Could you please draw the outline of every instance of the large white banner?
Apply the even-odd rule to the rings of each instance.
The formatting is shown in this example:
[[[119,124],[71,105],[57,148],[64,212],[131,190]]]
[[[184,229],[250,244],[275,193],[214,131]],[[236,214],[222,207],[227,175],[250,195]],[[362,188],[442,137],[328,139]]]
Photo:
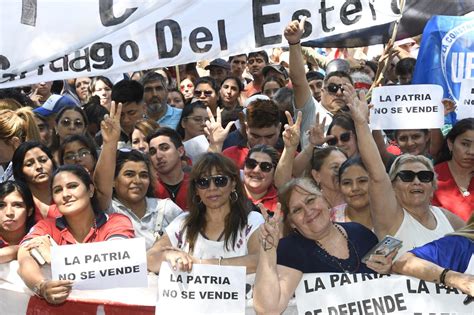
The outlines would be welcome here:
[[[282,33],[288,22],[304,15],[308,17],[305,27],[304,39],[308,40],[326,37],[376,25],[390,23],[398,18],[397,1],[391,0],[237,0],[94,0],[70,0],[66,1],[48,0],[1,0],[0,8],[0,88],[29,84],[41,81],[126,72],[186,63],[269,48],[286,44]]]
[[[87,243],[61,246],[55,246],[51,247],[51,265],[52,279],[57,280],[70,280],[74,281],[73,289],[92,290],[133,287],[147,287],[147,271],[145,241],[142,237],[131,239],[117,240],[106,242]]]
[[[350,314],[474,314],[474,305],[463,305],[466,295],[459,291],[442,285],[402,276],[390,276],[359,274],[332,274],[320,273],[318,274],[305,274],[296,290],[296,295],[298,314],[306,315],[327,314],[333,315]]]

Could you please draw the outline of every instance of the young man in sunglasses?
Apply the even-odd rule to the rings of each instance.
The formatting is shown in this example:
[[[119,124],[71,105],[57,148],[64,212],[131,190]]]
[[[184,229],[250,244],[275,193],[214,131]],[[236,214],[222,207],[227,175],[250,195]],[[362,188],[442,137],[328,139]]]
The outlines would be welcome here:
[[[183,171],[181,159],[185,152],[181,137],[176,131],[168,127],[162,127],[155,130],[157,131],[147,138],[149,145],[149,154],[152,164],[156,171],[158,178],[155,187],[155,196],[162,199],[169,198],[175,202],[182,210],[187,210],[186,197],[189,184],[189,174]]]
[[[151,71],[144,75],[141,80],[144,90],[143,98],[145,106],[147,117],[154,120],[162,126],[167,126],[175,130],[181,117],[182,109],[170,106],[167,102],[168,97],[168,93],[166,81],[164,77],[158,73]]]

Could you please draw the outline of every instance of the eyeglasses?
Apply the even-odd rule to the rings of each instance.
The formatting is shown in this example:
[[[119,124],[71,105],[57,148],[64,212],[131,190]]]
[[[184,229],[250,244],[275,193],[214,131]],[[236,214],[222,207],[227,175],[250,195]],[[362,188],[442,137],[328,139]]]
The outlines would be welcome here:
[[[208,117],[198,116],[189,116],[184,118],[187,120],[191,119],[192,120],[196,123],[202,124],[206,121],[210,119]]]
[[[81,159],[91,154],[91,151],[85,148],[78,150],[78,152],[74,153],[70,152],[65,154],[63,158],[65,162],[73,162],[77,160],[77,159]]]
[[[80,128],[84,127],[84,122],[82,120],[78,119],[73,121],[73,120],[67,118],[65,119],[60,121],[60,123],[63,127],[67,128],[71,126],[72,123],[76,128]]]
[[[419,181],[424,183],[428,183],[433,181],[434,177],[434,172],[426,170],[417,172],[415,172],[408,170],[402,170],[404,171],[399,171],[396,175],[396,177],[398,177],[404,182],[413,182],[416,176],[417,178],[418,176]]]
[[[351,134],[353,134],[349,131],[341,134],[339,138],[335,137],[328,140],[327,139],[327,144],[333,146],[337,145],[337,144],[339,140],[342,142],[348,142],[351,138]]]
[[[329,83],[327,87],[328,92],[331,93],[335,94],[339,91],[337,90],[341,90],[341,93],[344,92],[344,89],[342,84]]]
[[[258,162],[257,160],[250,158],[249,158],[245,160],[245,167],[249,169],[254,169],[259,165],[261,170],[264,172],[268,173],[269,171],[270,173],[273,168],[273,164],[269,162]]]
[[[213,93],[213,91],[209,90],[202,91],[196,90],[194,90],[194,96],[196,97],[200,97],[203,93],[205,97],[211,97]]]
[[[223,175],[212,175],[214,176],[203,177],[196,179],[195,182],[197,188],[202,189],[207,189],[210,187],[211,181],[211,179],[214,183],[215,187],[221,188],[226,186],[229,182],[230,177]]]

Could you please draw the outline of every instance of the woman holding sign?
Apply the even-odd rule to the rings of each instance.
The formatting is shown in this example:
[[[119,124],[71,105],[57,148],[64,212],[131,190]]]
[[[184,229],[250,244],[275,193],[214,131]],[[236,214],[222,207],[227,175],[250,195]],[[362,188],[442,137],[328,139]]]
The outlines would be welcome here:
[[[348,88],[345,92],[353,100],[353,104],[348,104],[353,118],[358,136],[357,140],[360,154],[369,174],[370,180],[370,200],[372,220],[375,232],[380,240],[386,235],[391,235],[403,241],[403,246],[398,253],[402,254],[412,248],[422,245],[453,231],[453,228],[461,228],[464,224],[462,220],[448,211],[430,205],[432,195],[436,188],[437,183],[431,161],[427,158],[420,155],[416,156],[408,154],[400,155],[394,162],[388,175],[381,157],[377,152],[377,146],[371,134],[368,124],[368,106],[365,100],[365,93],[361,92],[358,97],[353,89]]]
[[[194,263],[203,264],[241,266],[247,267],[247,273],[255,272],[258,258],[258,237],[256,231],[263,222],[261,214],[252,210],[252,204],[244,197],[245,193],[239,171],[233,162],[228,158],[216,153],[205,153],[191,171],[188,193],[189,212],[179,216],[168,226],[164,235],[148,252],[147,257],[149,271],[159,272],[162,262],[167,261],[174,270],[190,271]]]
[[[76,165],[63,165],[54,174],[51,183],[53,199],[58,207],[59,211],[63,216],[54,220],[43,220],[36,224],[31,231],[23,240],[18,255],[20,267],[18,273],[25,283],[37,295],[45,299],[48,303],[55,304],[63,303],[67,298],[72,288],[73,281],[45,279],[39,265],[50,262],[50,245],[55,243],[61,245],[107,241],[113,239],[134,238],[133,226],[126,216],[118,214],[107,215],[98,207],[94,192],[95,188],[89,175],[83,167]]]

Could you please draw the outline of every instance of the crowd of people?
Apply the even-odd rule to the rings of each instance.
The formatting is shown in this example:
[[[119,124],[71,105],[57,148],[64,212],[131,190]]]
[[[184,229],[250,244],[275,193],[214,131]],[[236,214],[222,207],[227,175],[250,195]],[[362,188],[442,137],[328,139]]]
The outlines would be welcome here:
[[[162,262],[167,262],[174,270],[191,271],[194,264],[245,266],[248,273],[255,273],[254,308],[260,314],[278,314],[284,311],[304,273],[329,272],[403,274],[452,286],[469,295],[474,295],[474,275],[466,271],[474,256],[474,116],[460,120],[444,135],[440,129],[417,129],[417,121],[410,122],[411,129],[372,131],[369,126],[370,88],[383,61],[393,64],[383,74],[383,85],[409,84],[417,60],[409,54],[416,42],[392,48],[389,59],[369,60],[346,53],[335,59],[324,51],[300,46],[305,19],[290,22],[283,32],[288,46],[278,55],[260,51],[213,60],[203,68],[195,63],[168,69],[153,69],[126,74],[117,83],[104,76],[40,83],[27,87],[0,90],[0,160],[3,170],[0,186],[0,264],[18,259],[20,276],[34,293],[52,304],[64,303],[72,289],[73,281],[47,279],[40,270],[41,265],[50,262],[52,242],[61,245],[141,237],[145,239],[149,272],[159,273]],[[373,254],[363,259],[388,234],[402,241],[402,246],[386,255]]]

